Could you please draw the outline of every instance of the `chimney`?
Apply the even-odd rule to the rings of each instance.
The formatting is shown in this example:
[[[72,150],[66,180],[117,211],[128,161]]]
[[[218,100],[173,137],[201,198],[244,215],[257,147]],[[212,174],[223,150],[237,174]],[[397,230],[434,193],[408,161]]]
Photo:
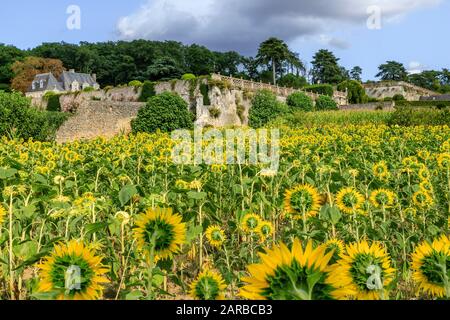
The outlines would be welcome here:
[[[95,83],[96,81],[97,83],[97,76],[95,73],[91,75]]]
[[[71,73],[75,73],[75,69],[70,69],[69,72]]]

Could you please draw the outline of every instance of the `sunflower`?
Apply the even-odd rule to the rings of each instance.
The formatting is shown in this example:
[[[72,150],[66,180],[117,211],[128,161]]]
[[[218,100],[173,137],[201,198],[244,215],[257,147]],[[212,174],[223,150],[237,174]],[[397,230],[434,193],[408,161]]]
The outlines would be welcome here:
[[[395,275],[395,269],[391,267],[391,260],[386,250],[379,243],[375,242],[371,245],[364,240],[360,242],[351,244],[346,247],[345,253],[341,254],[341,260],[337,261],[337,266],[331,270],[330,275],[327,280],[327,283],[336,288],[332,293],[334,298],[342,300],[348,299],[367,300],[378,300],[388,296],[388,292],[386,288],[393,280]]]
[[[219,273],[211,270],[206,270],[199,274],[195,281],[192,282],[190,286],[190,296],[197,300],[224,300],[223,292],[226,288],[226,285],[222,277]]]
[[[223,229],[220,226],[216,225],[212,225],[211,227],[210,225],[206,231],[206,237],[210,244],[214,247],[220,247],[226,239],[226,236]]]
[[[364,203],[364,196],[352,187],[342,189],[337,195],[336,198],[336,203],[339,209],[345,213],[349,214],[353,214],[356,212],[360,212]]]
[[[450,285],[449,281],[450,273],[450,240],[447,236],[443,236],[440,238],[435,240],[431,243],[425,241],[418,246],[412,256],[412,263],[413,279],[419,285],[418,294],[422,291],[434,297],[440,298],[445,297],[450,298]]]
[[[271,223],[267,221],[264,221],[260,223],[256,231],[260,237],[263,241],[269,238],[273,235],[274,229],[272,223]]]
[[[385,161],[382,161],[374,165],[372,169],[374,176],[380,180],[384,180],[388,178],[389,176],[389,170]]]
[[[331,299],[331,292],[333,288],[325,283],[328,273],[328,264],[333,255],[333,251],[326,254],[326,246],[320,246],[314,249],[310,240],[304,250],[299,240],[295,239],[291,250],[282,242],[271,249],[266,248],[264,253],[260,253],[261,262],[257,264],[248,265],[249,276],[242,279],[246,284],[240,291],[240,295],[245,298],[253,300],[324,300]]]
[[[262,220],[260,216],[256,214],[251,213],[246,215],[245,215],[243,219],[242,220],[241,227],[244,232],[256,232],[257,229],[260,224],[261,224]]]
[[[434,201],[431,195],[427,192],[422,189],[413,194],[413,202],[416,207],[420,209],[426,209],[431,207],[434,203]]]
[[[429,195],[433,194],[434,190],[434,188],[431,182],[427,180],[425,180],[421,182],[419,186],[421,190],[425,192],[431,194]]]
[[[58,300],[95,300],[102,297],[103,289],[103,284],[110,282],[104,275],[110,270],[101,263],[102,257],[95,255],[93,249],[86,246],[81,242],[76,241],[72,241],[67,244],[59,244],[55,246],[52,254],[36,266],[40,269],[39,274],[40,281],[37,288],[39,292],[53,293]]]
[[[379,189],[372,192],[369,199],[372,205],[376,208],[388,208],[393,206],[396,198],[395,194],[391,191],[384,189]]]
[[[171,258],[172,256],[180,250],[180,246],[184,243],[186,235],[186,227],[185,223],[182,223],[182,217],[177,214],[173,214],[172,208],[158,208],[154,209],[149,209],[144,213],[136,217],[136,228],[134,232],[134,235],[137,240],[138,247],[148,255],[151,253],[152,246],[154,250],[154,256],[156,260]]]
[[[4,206],[0,204],[0,226],[3,223],[4,219],[4,218],[6,215],[6,211],[4,207],[2,207]]]
[[[286,191],[285,196],[284,205],[286,213],[291,214],[297,219],[301,219],[304,213],[307,217],[313,217],[317,215],[321,207],[321,198],[316,188],[310,185],[306,184],[307,185],[299,185],[291,189]]]
[[[428,181],[431,177],[430,171],[424,166],[419,169],[418,174],[419,178],[423,181]]]
[[[437,160],[439,168],[443,169],[448,170],[450,169],[450,153],[442,153],[437,156]]]
[[[335,264],[339,259],[340,255],[344,252],[345,248],[343,240],[339,240],[334,238],[329,240],[325,243],[326,251],[327,253],[333,251],[333,256],[330,261],[330,264]]]

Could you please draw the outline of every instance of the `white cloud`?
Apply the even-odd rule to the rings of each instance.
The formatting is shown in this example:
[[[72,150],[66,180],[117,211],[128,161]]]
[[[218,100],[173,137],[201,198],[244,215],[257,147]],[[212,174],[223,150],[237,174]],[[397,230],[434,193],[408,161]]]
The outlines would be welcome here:
[[[409,65],[408,70],[407,70],[409,74],[418,74],[424,71],[426,68],[424,65],[419,62],[415,61],[413,61],[409,63]]]
[[[258,43],[270,36],[276,36],[291,41],[310,35],[329,34],[346,24],[355,24],[365,28],[368,17],[367,8],[374,5],[380,6],[383,21],[389,22],[397,19],[414,10],[438,5],[444,0],[314,0],[226,0],[148,0],[138,11],[119,19],[117,29],[120,38],[127,40],[141,38],[156,40],[176,40],[188,43],[200,43],[215,49],[236,49],[246,52],[253,50]],[[343,40],[330,37],[328,44],[335,47],[346,48],[350,45]]]

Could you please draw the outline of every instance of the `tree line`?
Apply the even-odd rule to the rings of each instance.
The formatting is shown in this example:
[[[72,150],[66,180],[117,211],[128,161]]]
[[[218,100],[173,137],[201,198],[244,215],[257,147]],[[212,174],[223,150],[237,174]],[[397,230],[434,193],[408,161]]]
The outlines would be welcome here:
[[[331,84],[336,85],[349,80],[361,81],[362,70],[358,65],[349,70],[339,64],[339,59],[331,51],[322,49],[315,54],[310,67],[300,58],[300,54],[291,50],[285,42],[275,37],[262,42],[255,57],[246,57],[234,51],[218,52],[196,44],[187,45],[174,41],[152,41],[144,40],[90,43],[82,42],[78,44],[60,43],[44,43],[32,49],[21,50],[13,46],[0,44],[0,90],[7,90],[11,88],[24,92],[36,73],[53,72],[57,75],[65,69],[74,69],[78,72],[95,73],[101,86],[126,84],[133,80],[146,81],[144,80],[161,81],[180,78],[183,74],[205,75],[215,73],[247,79],[297,88],[303,87],[310,83],[315,84]],[[380,66],[380,73],[376,76],[382,80],[403,80],[435,91],[450,92],[450,73],[447,68],[440,71],[425,71],[419,74],[409,75],[402,64],[394,61],[390,61]]]

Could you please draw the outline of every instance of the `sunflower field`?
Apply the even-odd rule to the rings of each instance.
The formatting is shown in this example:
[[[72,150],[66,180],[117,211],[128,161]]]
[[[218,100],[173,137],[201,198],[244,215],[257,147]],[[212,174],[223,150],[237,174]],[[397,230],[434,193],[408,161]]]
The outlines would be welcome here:
[[[271,173],[256,165],[174,165],[171,158],[173,142],[168,134],[140,134],[64,144],[2,139],[0,143],[0,299],[106,299],[110,300],[181,299],[273,299],[277,300],[346,299],[450,299],[450,242],[448,221],[450,210],[450,127],[392,127],[368,124],[364,125],[327,125],[293,129],[285,126],[281,131],[281,154],[279,171]]]

